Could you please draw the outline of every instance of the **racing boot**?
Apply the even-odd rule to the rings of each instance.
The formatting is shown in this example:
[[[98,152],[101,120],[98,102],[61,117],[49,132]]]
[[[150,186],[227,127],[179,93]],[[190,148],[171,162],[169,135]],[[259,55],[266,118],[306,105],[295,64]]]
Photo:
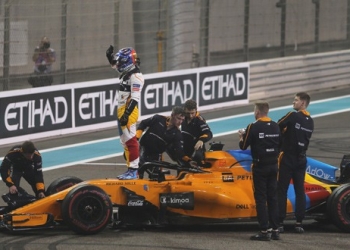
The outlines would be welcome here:
[[[119,179],[122,180],[129,180],[138,179],[138,169],[134,168],[128,168],[128,170],[124,173],[116,177]]]

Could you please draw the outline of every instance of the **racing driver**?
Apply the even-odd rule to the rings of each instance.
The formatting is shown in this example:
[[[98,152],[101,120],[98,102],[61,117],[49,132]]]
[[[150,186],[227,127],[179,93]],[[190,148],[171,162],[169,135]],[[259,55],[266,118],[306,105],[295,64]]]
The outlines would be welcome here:
[[[118,126],[121,143],[124,148],[124,156],[126,160],[126,164],[128,168],[126,172],[116,177],[119,179],[125,180],[138,179],[139,154],[139,145],[136,136],[136,125],[139,115],[138,103],[140,102],[141,91],[144,84],[144,79],[139,67],[140,65],[140,61],[135,50],[130,47],[120,49],[117,53],[113,53],[114,49],[112,45],[106,50],[106,55],[111,66],[114,69],[120,74],[120,82],[117,113],[118,121]]]

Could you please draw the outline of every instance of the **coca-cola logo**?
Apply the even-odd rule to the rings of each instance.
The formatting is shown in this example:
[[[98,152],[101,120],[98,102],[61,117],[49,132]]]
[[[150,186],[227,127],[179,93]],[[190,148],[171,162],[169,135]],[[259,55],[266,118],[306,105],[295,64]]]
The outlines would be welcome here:
[[[143,206],[144,201],[142,200],[132,200],[128,201],[128,206]]]

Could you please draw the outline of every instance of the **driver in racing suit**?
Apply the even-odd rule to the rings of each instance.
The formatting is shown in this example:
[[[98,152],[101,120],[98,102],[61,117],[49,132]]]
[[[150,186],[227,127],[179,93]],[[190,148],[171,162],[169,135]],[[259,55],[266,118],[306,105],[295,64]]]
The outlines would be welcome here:
[[[144,79],[139,67],[140,61],[134,49],[130,47],[120,49],[117,53],[113,53],[114,48],[111,44],[106,53],[109,62],[114,69],[119,72],[121,81],[118,94],[118,105],[117,112],[119,133],[121,142],[124,148],[124,155],[126,160],[126,164],[128,168],[126,172],[118,176],[117,179],[129,180],[138,178],[139,154],[139,145],[136,136],[136,125],[139,115],[138,104],[140,100],[141,93],[144,83]]]

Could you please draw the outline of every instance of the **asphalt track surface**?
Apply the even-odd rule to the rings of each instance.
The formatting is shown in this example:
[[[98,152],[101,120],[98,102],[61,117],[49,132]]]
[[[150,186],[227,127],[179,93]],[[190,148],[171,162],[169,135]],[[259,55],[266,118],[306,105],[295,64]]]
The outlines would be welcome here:
[[[306,232],[300,235],[292,233],[293,221],[288,221],[286,227],[286,233],[282,234],[280,241],[262,242],[249,241],[249,237],[257,232],[257,223],[237,223],[228,225],[194,226],[183,226],[155,228],[138,228],[118,230],[106,229],[98,235],[88,236],[77,235],[68,229],[37,230],[12,233],[5,230],[0,230],[0,249],[97,249],[170,249],[179,250],[184,249],[188,250],[207,249],[213,250],[220,249],[260,249],[264,248],[271,249],[349,249],[350,243],[350,235],[342,232],[332,225],[323,225],[311,220],[305,220],[304,225]],[[308,152],[309,156],[338,167],[344,154],[350,154],[350,111],[326,116],[314,118],[315,128]],[[125,171],[124,161],[121,156],[52,170],[44,172],[45,181],[47,186],[54,180],[62,176],[76,176],[84,180],[99,178],[112,178]],[[40,150],[82,142],[117,136],[117,129],[44,139],[34,143]],[[250,112],[253,110],[253,103],[249,105],[203,113],[207,120],[221,117]],[[311,93],[312,101],[333,97],[341,96],[350,94],[350,85],[345,88]],[[225,144],[225,149],[237,149],[238,135],[232,134],[220,137],[215,137],[212,141],[220,141]],[[268,100],[271,108],[292,104],[293,96],[287,96]],[[0,148],[0,156],[4,156],[11,145],[7,145]],[[5,185],[0,185],[0,194],[8,191]],[[24,181],[21,186],[29,191],[31,190]]]

